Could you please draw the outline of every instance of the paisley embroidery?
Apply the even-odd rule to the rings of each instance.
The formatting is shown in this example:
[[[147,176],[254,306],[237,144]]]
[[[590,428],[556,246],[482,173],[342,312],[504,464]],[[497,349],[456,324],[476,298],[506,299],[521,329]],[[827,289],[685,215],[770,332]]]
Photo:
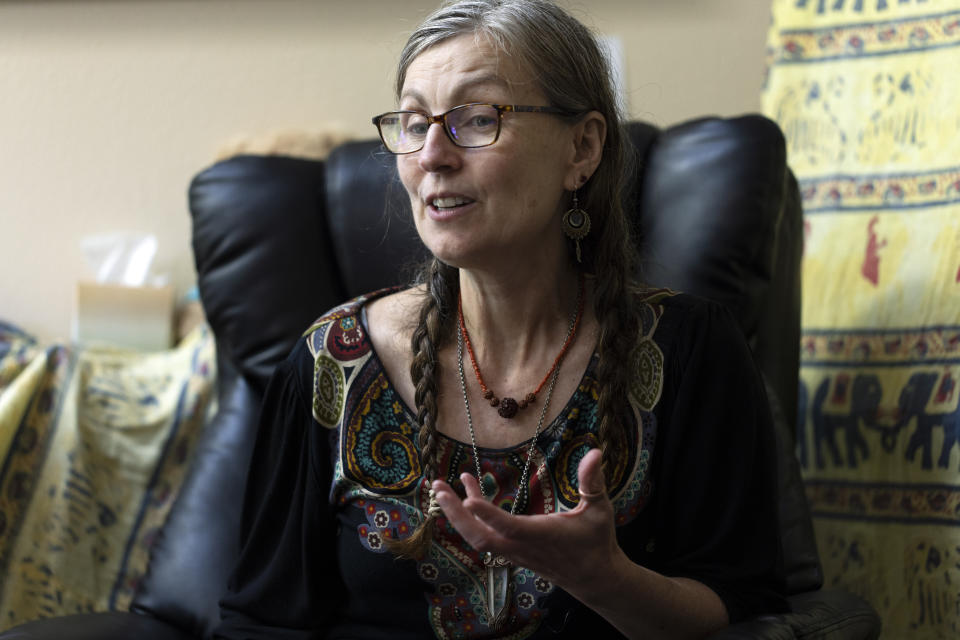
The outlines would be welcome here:
[[[341,361],[347,361],[354,360],[363,356],[370,351],[371,347],[364,331],[356,315],[348,315],[332,322],[328,331],[326,345],[331,355]]]
[[[630,391],[631,399],[642,411],[651,412],[659,400],[662,391],[664,368],[664,356],[653,337],[663,311],[663,306],[657,303],[664,298],[675,294],[665,288],[647,292],[640,313],[642,334],[630,358],[635,374],[631,382]]]
[[[325,427],[334,428],[339,421],[343,410],[345,386],[344,374],[342,370],[332,358],[324,355],[320,355],[315,358],[314,375],[313,414],[315,419]]]
[[[329,327],[329,324],[323,324],[313,328],[311,331],[306,334],[308,346],[311,353],[315,358],[323,349],[323,345],[326,333]]]
[[[574,509],[579,502],[579,463],[590,449],[599,447],[599,441],[595,432],[596,424],[596,405],[595,382],[591,381],[581,385],[578,394],[592,394],[592,402],[577,402],[590,407],[588,411],[569,415],[559,438],[546,446],[547,467],[552,471],[561,509]],[[624,483],[628,480],[629,465],[633,457],[630,452],[635,451],[637,442],[636,425],[630,425],[628,429],[627,441],[612,447],[612,497],[616,496],[622,491]]]
[[[634,352],[633,357],[635,375],[632,380],[630,390],[632,398],[639,408],[645,411],[652,411],[660,397],[662,391],[663,379],[664,356],[661,350],[651,338],[645,337],[640,340]]]
[[[405,413],[396,414],[393,407],[399,400],[384,375],[380,372],[363,392],[361,399],[343,427],[342,452],[345,473],[369,490],[391,492],[408,491],[422,474],[417,446],[412,436],[413,431],[407,421]]]

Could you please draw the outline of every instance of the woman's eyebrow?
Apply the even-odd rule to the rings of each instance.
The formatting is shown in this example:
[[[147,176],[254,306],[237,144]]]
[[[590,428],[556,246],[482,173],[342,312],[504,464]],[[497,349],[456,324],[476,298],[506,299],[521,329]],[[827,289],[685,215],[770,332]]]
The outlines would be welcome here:
[[[455,102],[474,102],[476,96],[471,95],[479,89],[501,89],[505,91],[509,91],[510,85],[505,79],[497,75],[485,73],[485,74],[468,78],[459,84],[452,93]]]
[[[398,101],[402,103],[406,99],[411,99],[418,103],[423,104],[425,103],[423,96],[419,91],[413,90],[405,89],[401,94]]]
[[[486,74],[469,78],[458,86],[457,91],[461,93],[466,90],[474,89],[479,86],[493,85],[499,88],[510,89],[510,83],[500,76],[493,74]]]
[[[510,83],[502,77],[495,74],[489,74],[485,74],[468,78],[456,86],[451,95],[455,98],[461,98],[479,87],[492,87],[506,89],[511,87]],[[426,104],[426,100],[421,92],[415,89],[405,89],[401,94],[400,99],[401,103],[404,99],[411,99],[422,105]]]

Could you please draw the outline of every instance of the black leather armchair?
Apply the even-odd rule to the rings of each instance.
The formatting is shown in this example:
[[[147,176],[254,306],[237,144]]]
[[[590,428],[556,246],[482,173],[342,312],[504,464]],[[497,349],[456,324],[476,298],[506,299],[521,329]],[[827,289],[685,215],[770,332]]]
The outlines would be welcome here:
[[[189,189],[194,248],[202,302],[217,339],[219,370],[219,411],[198,447],[189,476],[152,553],[150,569],[129,611],[73,616],[29,623],[0,635],[0,639],[97,638],[179,639],[208,637],[218,619],[217,602],[237,553],[240,507],[259,401],[271,372],[311,320],[330,307],[357,294],[402,281],[404,266],[414,263],[422,251],[407,215],[406,199],[396,178],[393,161],[374,140],[341,145],[323,162],[277,157],[242,156],[218,163],[197,175]],[[638,158],[626,199],[644,243],[646,281],[720,300],[734,312],[766,377],[780,443],[781,534],[787,565],[791,613],[761,617],[727,628],[716,638],[877,638],[880,618],[864,601],[844,592],[820,590],[822,575],[793,446],[797,398],[802,224],[797,184],[787,167],[783,137],[775,124],[758,115],[731,119],[704,119],[661,130],[641,122],[629,125]]]

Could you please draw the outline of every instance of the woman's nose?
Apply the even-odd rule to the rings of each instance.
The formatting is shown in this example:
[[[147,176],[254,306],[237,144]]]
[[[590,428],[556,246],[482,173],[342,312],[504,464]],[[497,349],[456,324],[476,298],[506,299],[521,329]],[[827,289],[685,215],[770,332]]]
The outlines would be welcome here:
[[[423,148],[418,153],[419,166],[425,171],[432,172],[454,169],[459,167],[462,159],[460,147],[456,146],[447,134],[442,124],[436,123],[428,128]]]

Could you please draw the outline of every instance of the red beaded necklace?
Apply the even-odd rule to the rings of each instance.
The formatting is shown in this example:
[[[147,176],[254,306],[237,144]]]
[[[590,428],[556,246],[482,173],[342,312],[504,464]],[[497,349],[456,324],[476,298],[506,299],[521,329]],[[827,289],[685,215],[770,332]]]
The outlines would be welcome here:
[[[514,417],[519,409],[523,409],[535,402],[536,398],[562,361],[574,339],[582,316],[584,306],[585,290],[583,273],[579,280],[579,287],[577,305],[574,315],[571,319],[565,341],[553,364],[540,383],[533,392],[529,393],[519,402],[511,397],[505,397],[501,400],[485,383],[479,368],[465,324],[462,308],[462,295],[458,294],[458,315],[459,327],[476,377],[481,389],[483,397],[490,402],[491,406],[497,408],[499,415],[507,420]]]

